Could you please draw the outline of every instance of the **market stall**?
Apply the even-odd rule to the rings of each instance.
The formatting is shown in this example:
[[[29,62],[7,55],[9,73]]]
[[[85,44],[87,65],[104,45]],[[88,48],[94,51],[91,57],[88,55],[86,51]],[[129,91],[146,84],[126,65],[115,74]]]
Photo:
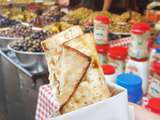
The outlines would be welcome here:
[[[89,7],[89,3],[79,2],[73,4],[61,1],[58,2],[50,0],[43,1],[21,0],[10,1],[0,0],[0,73],[1,77],[0,82],[0,107],[4,108],[3,111],[7,120],[67,120],[87,120],[91,119],[96,120],[137,120],[135,117],[136,112],[135,103],[143,109],[141,110],[151,111],[147,113],[155,116],[155,120],[159,120],[160,112],[160,54],[159,17],[159,2],[149,4],[147,8],[143,10],[145,13],[140,13],[137,8],[137,2],[132,3],[130,0],[121,0],[122,4],[116,5],[109,10],[110,3],[104,1],[104,5],[100,7],[93,4]],[[117,8],[123,9],[120,13]],[[130,106],[128,102],[134,103]],[[1,117],[1,108],[0,110],[0,119]],[[96,11],[100,9],[101,7],[101,11]]]

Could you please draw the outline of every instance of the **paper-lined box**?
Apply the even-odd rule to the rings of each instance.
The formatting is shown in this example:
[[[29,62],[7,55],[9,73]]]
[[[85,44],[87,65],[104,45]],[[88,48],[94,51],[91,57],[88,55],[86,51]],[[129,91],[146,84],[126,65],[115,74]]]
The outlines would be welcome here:
[[[128,102],[127,91],[121,87],[116,85],[112,83],[108,83],[108,85],[110,88],[111,92],[113,92],[113,96],[97,103],[87,106],[72,112],[49,119],[52,120],[129,120]]]

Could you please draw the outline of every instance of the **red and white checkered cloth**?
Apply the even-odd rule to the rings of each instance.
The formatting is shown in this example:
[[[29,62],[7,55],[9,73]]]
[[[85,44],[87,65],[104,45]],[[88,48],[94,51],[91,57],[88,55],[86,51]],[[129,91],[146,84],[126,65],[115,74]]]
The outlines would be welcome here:
[[[54,99],[52,92],[51,86],[48,84],[46,85],[44,85],[39,88],[39,94],[38,98],[37,107],[36,111],[35,120],[46,120],[52,117],[53,115],[54,117],[56,113],[59,109],[59,106],[57,102]]]
[[[109,42],[109,43],[111,47],[122,46],[128,46],[132,41],[131,37],[126,37],[128,38],[117,39],[119,40],[113,40]]]

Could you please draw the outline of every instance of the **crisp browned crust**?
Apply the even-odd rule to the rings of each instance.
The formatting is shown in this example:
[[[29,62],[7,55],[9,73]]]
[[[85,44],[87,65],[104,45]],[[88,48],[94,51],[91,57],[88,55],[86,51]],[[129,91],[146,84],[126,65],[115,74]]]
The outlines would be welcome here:
[[[94,46],[94,44],[92,40],[92,36],[91,36],[88,34],[83,37],[65,42],[64,45],[66,45],[84,54],[85,55],[90,56],[90,57],[92,60],[90,65],[87,71],[86,72],[85,77],[83,77],[78,85],[75,90],[72,94],[68,100],[60,109],[60,113],[62,114],[73,111],[84,106],[86,106],[97,102],[105,99],[110,96],[110,93],[106,84],[103,77],[103,72],[101,71],[97,55],[96,50]],[[95,74],[95,78],[90,76],[94,76]],[[95,63],[96,61],[96,65],[95,67]],[[95,87],[92,86],[96,85],[95,86]],[[85,49],[80,49],[83,48]]]
[[[88,59],[88,61],[92,62],[91,61],[91,58],[88,56],[73,48],[67,45],[63,45],[63,47],[70,50],[75,52],[81,56],[82,56]]]
[[[66,45],[64,45],[64,48],[71,50],[82,56],[86,57],[87,58],[89,63],[84,71],[82,76],[79,81],[75,86],[74,90],[71,95],[70,95],[68,100],[62,105],[61,104],[60,111],[61,114],[61,111],[66,103],[70,101],[71,97],[73,96],[77,89],[79,85],[83,79],[91,63],[91,58],[82,53],[77,50]]]

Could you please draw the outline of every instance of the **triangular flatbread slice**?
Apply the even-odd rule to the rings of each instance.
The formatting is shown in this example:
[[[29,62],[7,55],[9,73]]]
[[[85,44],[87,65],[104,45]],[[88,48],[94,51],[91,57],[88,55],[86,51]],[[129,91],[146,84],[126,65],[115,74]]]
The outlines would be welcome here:
[[[72,95],[78,86],[81,81],[84,77],[86,73],[87,72],[90,65],[91,60],[90,57],[89,57],[74,49],[67,46],[64,46],[63,49],[63,51],[56,65],[55,66],[55,76],[58,81],[58,94],[56,96],[57,99],[60,104],[61,105],[65,104]]]
[[[60,105],[65,103],[65,102],[72,93],[73,91],[69,90],[71,91],[65,95],[66,98],[64,99],[61,97],[63,93],[59,93],[63,91],[62,88],[60,92],[59,87],[59,86],[62,87],[62,85],[60,86],[58,77],[59,79],[60,75],[57,73],[56,72],[55,65],[60,64],[59,61],[62,54],[62,56],[64,55],[63,50],[63,43],[70,40],[75,38],[81,36],[83,33],[80,27],[78,26],[74,26],[64,31],[49,38],[41,43],[42,45],[42,47],[45,52],[45,54],[48,66],[49,72],[49,78],[53,93],[55,100],[60,101]],[[74,50],[68,49],[69,53],[71,53],[72,52],[75,56],[76,59],[73,59],[78,61],[77,57],[78,58],[84,60],[84,65],[82,65],[83,68],[86,64],[87,61],[88,64],[88,61],[87,60],[90,58],[86,56],[81,54],[74,54],[76,50]],[[76,79],[80,79],[80,74],[79,76],[75,75],[78,77],[74,80],[77,82],[79,81]],[[71,64],[70,61],[66,61],[65,64]],[[67,51],[68,48],[64,48],[64,52]],[[78,68],[79,71],[82,68]],[[74,89],[72,88],[74,87],[70,88],[68,89]],[[81,52],[77,52],[75,53],[79,53]],[[59,68],[56,70],[61,69]],[[65,70],[64,68],[63,72]],[[69,57],[71,56],[66,56]],[[83,73],[78,73],[81,74]],[[58,70],[60,71],[62,70]],[[73,69],[72,71],[74,71]],[[72,81],[71,79],[70,81]],[[74,84],[76,83],[72,83]]]
[[[87,34],[83,36],[74,40],[69,41],[64,44],[67,46],[69,46],[91,57],[92,59],[91,65],[90,66],[84,78],[80,83],[77,89],[68,101],[67,103],[62,106],[61,107],[60,111],[62,114],[73,111],[79,108],[92,104],[105,99],[111,95],[107,86],[105,82],[104,75],[100,66],[95,47],[94,40],[93,36],[91,34]]]

